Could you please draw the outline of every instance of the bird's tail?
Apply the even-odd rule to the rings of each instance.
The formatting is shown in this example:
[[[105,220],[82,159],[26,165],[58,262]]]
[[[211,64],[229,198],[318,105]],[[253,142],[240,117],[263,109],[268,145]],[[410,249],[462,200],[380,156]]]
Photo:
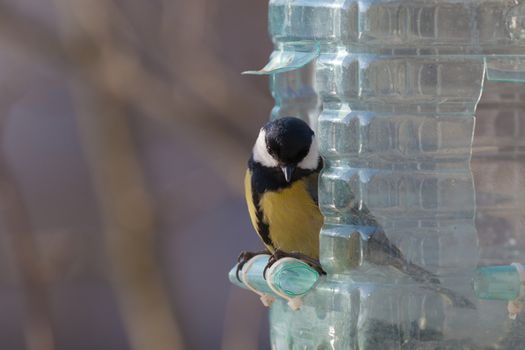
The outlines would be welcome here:
[[[451,290],[441,286],[438,276],[423,268],[406,260],[400,250],[389,241],[384,231],[380,230],[371,235],[369,239],[367,245],[370,261],[378,265],[390,265],[411,277],[415,281],[419,283],[426,289],[431,290],[442,295],[451,302],[454,306],[474,309],[475,305],[471,301],[464,297],[459,295]]]
[[[438,276],[419,266],[409,262],[404,262],[403,266],[397,267],[410,276],[414,280],[422,284],[424,289],[427,289],[435,292],[446,298],[454,307],[474,309],[477,308],[471,300],[441,285]]]
[[[404,272],[410,276],[411,278],[417,282],[422,283],[436,284],[440,284],[440,280],[436,275],[421,267],[415,264],[408,262],[404,262],[400,268]]]
[[[443,296],[455,307],[472,309],[476,309],[474,303],[467,298],[453,291],[438,284],[430,283],[432,284],[424,284],[423,288],[436,292]]]

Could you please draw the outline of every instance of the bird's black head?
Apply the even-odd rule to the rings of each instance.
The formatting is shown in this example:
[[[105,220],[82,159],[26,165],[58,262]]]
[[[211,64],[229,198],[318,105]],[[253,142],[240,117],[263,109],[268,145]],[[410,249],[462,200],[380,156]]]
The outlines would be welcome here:
[[[307,123],[300,119],[293,117],[284,117],[267,123],[261,130],[253,151],[253,159],[264,166],[275,168],[280,167],[287,182],[291,181],[294,171],[298,168],[308,171],[312,171],[318,168],[320,159],[314,133]]]
[[[297,164],[307,155],[311,145],[314,133],[306,123],[300,119],[292,117],[285,117],[268,123],[264,126],[267,149],[271,156],[282,164]]]

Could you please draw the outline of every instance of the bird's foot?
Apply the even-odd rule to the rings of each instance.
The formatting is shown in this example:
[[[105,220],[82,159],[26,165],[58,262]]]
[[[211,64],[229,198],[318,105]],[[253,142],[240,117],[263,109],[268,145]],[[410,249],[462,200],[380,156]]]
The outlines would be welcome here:
[[[327,273],[323,270],[319,260],[310,257],[304,254],[297,252],[285,252],[281,250],[277,249],[271,256],[267,264],[264,269],[263,276],[266,280],[266,271],[274,264],[282,258],[289,257],[294,258],[300,260],[304,262],[316,270],[319,274],[324,275]]]
[[[239,273],[242,269],[243,267],[249,260],[258,255],[265,254],[270,254],[267,250],[263,250],[263,251],[252,252],[246,251],[242,251],[239,255],[237,262],[238,262],[236,270],[236,276],[239,281],[242,282],[240,278]]]

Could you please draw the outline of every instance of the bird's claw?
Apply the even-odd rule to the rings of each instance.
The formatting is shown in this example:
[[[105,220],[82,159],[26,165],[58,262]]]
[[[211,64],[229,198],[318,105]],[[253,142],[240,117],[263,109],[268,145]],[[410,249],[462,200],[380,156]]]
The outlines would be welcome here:
[[[276,257],[275,253],[271,255],[266,266],[265,267],[263,271],[263,277],[266,281],[266,273],[267,271],[279,258]]]
[[[237,261],[238,262],[236,270],[236,276],[239,281],[242,282],[242,281],[239,275],[240,272],[244,266],[249,260],[258,255],[265,254],[269,254],[268,251],[260,251],[256,252],[242,251],[239,255]]]
[[[321,275],[325,275],[327,273],[323,270],[319,261],[306,255],[301,253],[295,252],[288,253],[281,250],[276,250],[271,256],[268,262],[263,271],[263,276],[266,280],[266,271],[281,258],[288,257],[294,258],[302,261],[310,266],[314,269]]]

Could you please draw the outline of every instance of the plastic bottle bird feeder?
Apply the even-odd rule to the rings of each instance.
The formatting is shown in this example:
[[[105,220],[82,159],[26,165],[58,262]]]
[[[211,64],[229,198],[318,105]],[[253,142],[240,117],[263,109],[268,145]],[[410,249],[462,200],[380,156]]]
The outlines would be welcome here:
[[[328,275],[317,280],[299,278],[301,271],[278,277],[280,285],[288,286],[276,292],[255,275],[247,277],[252,286],[275,299],[270,312],[272,349],[515,349],[516,339],[525,329],[522,322],[508,328],[507,302],[523,295],[525,283],[513,262],[525,263],[525,88],[520,85],[494,82],[525,82],[525,2],[512,0],[449,1],[445,0],[352,1],[270,0],[269,26],[275,49],[267,66],[253,74],[270,75],[272,92],[276,103],[270,118],[292,115],[308,121],[316,132],[325,164],[319,183],[319,204],[325,218],[320,240],[321,262]],[[372,264],[367,253],[367,238],[380,227],[409,260],[439,277],[441,285],[475,302],[476,308],[462,308],[452,304],[440,294],[393,268]],[[294,311],[280,295],[295,284],[303,306]],[[521,312],[518,306],[512,315],[519,321]],[[373,221],[363,219],[364,211]]]

